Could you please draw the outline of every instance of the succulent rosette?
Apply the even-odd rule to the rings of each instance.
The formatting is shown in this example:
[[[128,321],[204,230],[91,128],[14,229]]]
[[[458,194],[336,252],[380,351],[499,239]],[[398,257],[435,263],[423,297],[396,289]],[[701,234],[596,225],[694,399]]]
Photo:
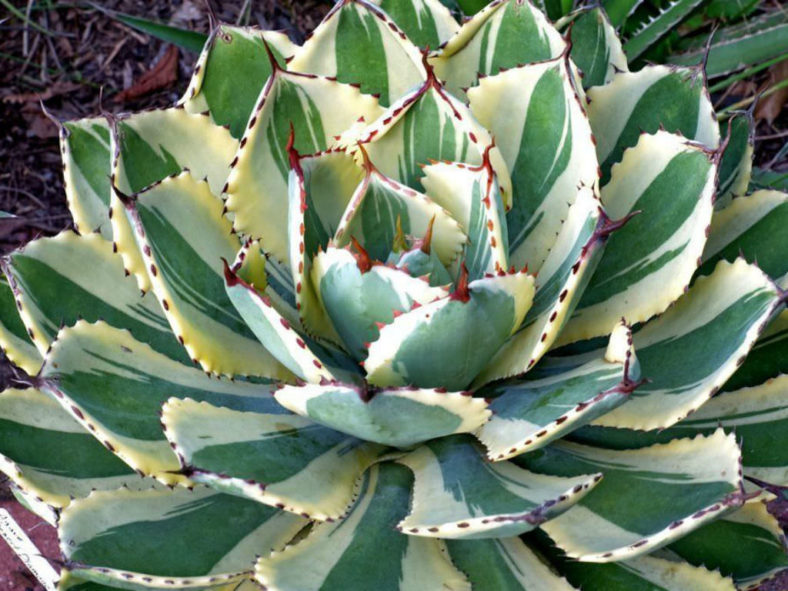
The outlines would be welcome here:
[[[24,504],[58,527],[63,556],[61,589],[387,589],[714,590],[750,588],[787,566],[783,533],[766,510],[767,484],[788,486],[788,318],[784,309],[788,258],[786,194],[764,190],[745,197],[751,149],[716,121],[701,67],[648,66],[631,73],[615,32],[600,9],[583,12],[561,33],[527,1],[497,0],[460,26],[438,0],[342,0],[300,47],[280,33],[221,25],[213,29],[183,100],[171,108],[62,123],[61,135],[66,191],[76,230],[36,240],[5,258],[0,340],[9,358],[32,376],[30,388],[0,394],[0,463]]]

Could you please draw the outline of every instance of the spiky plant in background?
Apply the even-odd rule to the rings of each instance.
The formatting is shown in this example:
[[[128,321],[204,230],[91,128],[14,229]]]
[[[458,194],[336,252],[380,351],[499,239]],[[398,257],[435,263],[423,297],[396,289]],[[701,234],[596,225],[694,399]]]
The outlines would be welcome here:
[[[498,0],[460,26],[437,0],[343,0],[300,48],[278,33],[220,26],[211,34],[184,99],[175,108],[63,123],[61,137],[67,196],[77,231],[34,241],[5,259],[1,341],[9,358],[33,376],[32,388],[0,394],[0,467],[12,478],[21,501],[58,527],[63,555],[61,589],[414,589],[749,589],[788,565],[782,532],[766,510],[764,483],[788,485],[786,300],[788,196],[768,190],[731,199],[748,185],[750,152],[725,149],[700,67],[648,66],[630,73],[614,30],[604,18],[571,30],[571,45],[526,1]]]

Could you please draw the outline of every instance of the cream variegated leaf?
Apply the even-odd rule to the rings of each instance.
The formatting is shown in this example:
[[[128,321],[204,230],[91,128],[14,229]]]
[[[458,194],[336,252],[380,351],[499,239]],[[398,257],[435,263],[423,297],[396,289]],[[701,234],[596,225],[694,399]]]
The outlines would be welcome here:
[[[357,483],[363,472],[387,448],[354,438],[296,415],[234,410],[188,399],[172,398],[164,404],[162,416],[165,432],[189,478],[223,492],[241,496],[319,521],[341,519],[357,492]],[[322,486],[326,480],[331,480],[332,487]]]
[[[40,375],[40,388],[55,398],[86,430],[133,468],[166,484],[186,482],[186,478],[180,473],[180,465],[162,431],[159,414],[163,403],[172,396],[208,401],[219,406],[270,413],[286,413],[272,397],[273,385],[211,378],[198,369],[179,364],[133,338],[129,332],[114,328],[102,322],[91,324],[80,320],[74,327],[62,329],[47,356]]]
[[[642,133],[654,133],[661,129],[674,133],[678,133],[713,150],[717,148],[720,140],[719,129],[705,85],[703,74],[700,68],[688,69],[656,65],[646,66],[637,72],[617,73],[609,84],[588,89],[589,104],[587,108],[590,123],[597,142],[597,154],[603,176],[603,184],[608,182],[612,165],[620,161],[625,150],[636,145]]]
[[[610,181],[601,189],[601,200],[608,216],[617,220],[635,216],[608,239],[604,252],[570,319],[558,339],[559,345],[608,334],[612,326],[622,317],[632,324],[641,323],[662,312],[684,293],[697,266],[706,241],[706,230],[711,222],[717,165],[702,147],[688,142],[679,136],[660,131],[653,135],[642,135],[636,146],[624,152],[623,160],[613,167]],[[669,200],[671,207],[664,206]]]
[[[257,582],[273,591],[296,589],[315,591],[320,589],[389,588],[404,591],[419,591],[423,589],[444,589],[448,591],[470,591],[471,586],[466,577],[452,563],[441,540],[402,535],[394,528],[407,513],[412,479],[409,469],[391,462],[374,466],[366,472],[361,482],[358,497],[343,521],[336,523],[321,523],[314,526],[308,536],[298,543],[258,559],[255,571]]]
[[[70,231],[65,231],[55,236],[35,240],[9,255],[4,270],[16,300],[16,308],[30,338],[41,356],[45,355],[60,327],[73,325],[80,318],[89,321],[103,320],[115,327],[128,329],[136,338],[147,343],[157,351],[175,360],[188,363],[190,358],[171,332],[161,307],[152,294],[141,295],[134,278],[125,276],[122,259],[113,252],[113,245],[97,234],[78,235]],[[37,359],[28,349],[26,355],[35,375]],[[14,322],[8,326],[15,331],[17,346],[21,346],[18,325]]]
[[[664,445],[655,445],[638,450],[612,451],[561,441],[530,454],[521,455],[514,459],[515,463],[534,472],[568,477],[598,471],[604,474],[600,483],[567,512],[545,523],[541,527],[569,557],[588,562],[611,562],[643,555],[685,535],[743,503],[739,470],[740,452],[734,436],[725,434],[720,428],[710,436],[676,440]]]
[[[111,121],[111,147],[113,158],[111,173],[112,185],[123,194],[131,195],[187,168],[196,179],[205,179],[214,195],[219,195],[230,171],[230,164],[239,144],[226,129],[215,125],[208,114],[190,114],[183,108],[174,108],[145,111]],[[125,268],[135,276],[141,289],[147,292],[151,284],[142,255],[135,240],[133,226],[124,213],[124,206],[119,194],[114,191],[110,203],[110,215],[113,243],[123,258]]]
[[[364,0],[344,0],[338,2],[295,55],[287,66],[294,71],[334,77],[341,82],[358,84],[363,93],[379,95],[382,106],[387,106],[426,78],[420,52],[387,14],[372,2]]]
[[[500,347],[519,327],[532,303],[534,278],[525,272],[485,277],[460,286],[449,296],[412,309],[381,328],[379,338],[370,344],[368,357],[365,362],[368,382],[379,386],[400,386],[412,383],[458,390],[467,387]]]
[[[268,253],[282,262],[291,262],[286,229],[288,222],[288,178],[291,166],[288,151],[288,145],[292,131],[292,148],[302,154],[311,154],[325,150],[336,143],[335,137],[345,131],[360,119],[373,121],[382,112],[376,99],[363,93],[356,87],[323,77],[299,74],[276,67],[261,92],[235,158],[225,188],[227,210],[234,215],[234,228],[241,233],[261,240],[261,245]]]
[[[768,321],[782,306],[776,287],[760,270],[739,258],[732,263],[720,261],[711,275],[699,278],[684,296],[662,315],[634,332],[633,341],[643,376],[649,380],[635,391],[627,403],[594,421],[593,425],[646,430],[669,427],[698,409],[721,387],[734,372],[740,359],[745,357]]]
[[[177,486],[173,489],[136,491],[121,489],[114,491],[96,491],[86,498],[75,501],[62,513],[58,528],[62,552],[69,561],[68,577],[129,589],[156,589],[186,587],[224,591],[230,583],[234,589],[251,577],[254,560],[259,553],[281,548],[308,522],[303,518],[248,499],[220,493],[202,485],[189,489]]]
[[[261,30],[254,27],[240,27],[221,24],[212,31],[194,68],[192,77],[184,94],[179,103],[190,113],[202,113],[208,111],[217,125],[228,126],[233,137],[239,139],[243,136],[248,121],[260,94],[273,70],[271,60],[266,51],[266,44],[279,66],[284,66],[287,59],[291,57],[297,48],[283,32]]]
[[[190,357],[207,372],[224,375],[245,375],[290,379],[292,375],[258,340],[232,304],[225,289],[223,259],[232,260],[240,248],[240,239],[231,231],[231,223],[223,214],[222,201],[213,194],[207,182],[197,180],[188,171],[174,177],[170,177],[130,197],[123,197],[125,214],[135,229],[135,238],[155,294],[159,300],[173,332],[189,353]]]
[[[574,357],[546,358],[524,377],[494,383],[477,393],[491,399],[490,408],[494,414],[476,434],[485,446],[489,460],[498,461],[543,447],[624,403],[638,383],[640,370],[632,345],[631,330],[621,323],[612,333],[606,350],[589,359],[586,354]]]
[[[494,75],[503,69],[551,59],[561,55],[566,49],[566,43],[542,13],[529,2],[518,0],[494,0],[464,23],[455,35],[448,40],[436,57],[431,60],[437,74],[454,94],[461,96],[463,89],[475,84],[480,75]]]
[[[131,468],[108,450],[51,397],[36,389],[31,388],[24,390],[9,389],[0,393],[0,469],[21,489],[54,509],[61,509],[67,506],[72,498],[86,497],[92,490],[115,489],[125,485],[130,488],[151,486],[153,481],[140,478]]]
[[[376,388],[335,383],[328,383],[320,385],[285,386],[275,392],[274,396],[282,406],[297,414],[311,419],[320,424],[364,440],[391,446],[406,448],[427,440],[452,434],[473,432],[489,419],[490,412],[484,399],[471,397],[468,392],[448,392],[439,389],[413,388]]]
[[[399,530],[408,535],[440,538],[469,540],[510,537],[522,534],[563,513],[587,494],[602,478],[602,473],[582,475],[566,478],[537,474],[520,468],[510,462],[489,463],[477,443],[470,436],[452,436],[427,442],[398,461],[409,467],[414,474],[413,500],[410,512],[397,526]]]
[[[595,7],[581,13],[572,22],[570,35],[572,46],[570,52],[570,56],[582,73],[582,84],[584,88],[606,84],[612,81],[614,75],[618,72],[625,72],[629,70],[626,56],[623,51],[621,43],[603,7]]]
[[[64,167],[64,188],[68,205],[74,221],[74,226],[77,231],[84,234],[98,230],[104,238],[111,239],[112,233],[109,217],[109,211],[111,195],[110,182],[110,172],[112,160],[110,148],[110,129],[107,120],[102,118],[92,118],[62,123],[60,127],[59,138]]]
[[[598,170],[591,131],[583,104],[583,91],[579,87],[570,62],[564,56],[544,62],[513,68],[481,80],[478,86],[468,91],[471,109],[476,118],[491,131],[510,172],[513,187],[511,208],[506,215],[511,263],[518,269],[526,265],[534,272],[539,271],[549,253],[580,187],[587,187],[596,192],[598,187]]]

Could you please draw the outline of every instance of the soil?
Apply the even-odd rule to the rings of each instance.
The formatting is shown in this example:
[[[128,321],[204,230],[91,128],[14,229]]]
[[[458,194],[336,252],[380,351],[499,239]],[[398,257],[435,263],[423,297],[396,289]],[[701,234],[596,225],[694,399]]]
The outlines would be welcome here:
[[[54,234],[72,225],[63,194],[57,127],[49,117],[64,120],[170,105],[182,95],[198,55],[181,50],[123,25],[87,3],[47,0],[10,0],[34,25],[27,25],[0,6],[0,210],[17,215],[16,219],[0,221],[0,255],[9,252],[37,236]],[[299,44],[330,9],[330,0],[209,0],[216,17],[224,22],[285,30]],[[207,0],[109,0],[100,3],[101,8],[154,19],[205,33],[210,25]],[[757,121],[755,163],[760,166],[787,169],[788,161],[776,162],[775,157],[785,142],[788,116],[783,102],[772,109],[773,121],[764,116]],[[54,529],[15,503],[4,483],[0,481],[0,507],[9,510],[45,555],[56,561],[60,558]],[[0,591],[42,590],[4,542],[0,541]],[[756,94],[765,82],[766,73],[736,85],[724,96],[714,96],[719,108]],[[129,91],[155,66],[168,66],[167,82],[138,96]],[[16,371],[0,358],[0,390],[14,383]],[[763,591],[788,590],[788,575],[762,587]],[[778,514],[788,515],[787,502],[775,508]]]

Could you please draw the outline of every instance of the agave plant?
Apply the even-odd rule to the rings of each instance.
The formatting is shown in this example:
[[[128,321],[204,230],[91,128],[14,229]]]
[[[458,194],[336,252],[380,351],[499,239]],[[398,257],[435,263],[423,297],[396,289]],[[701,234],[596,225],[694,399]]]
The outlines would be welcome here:
[[[58,527],[63,558],[60,589],[450,589],[717,590],[754,587],[788,565],[782,531],[765,508],[775,486],[788,485],[788,319],[786,303],[788,195],[766,190],[745,197],[751,151],[727,149],[707,94],[702,67],[648,66],[630,73],[614,30],[603,17],[562,37],[539,11],[521,0],[497,0],[460,26],[437,0],[342,0],[299,48],[280,33],[217,25],[203,50],[185,97],[173,108],[62,123],[61,136],[66,192],[76,231],[34,241],[5,258],[0,340],[8,357],[30,375],[31,388],[0,394],[0,463],[21,502]]]

